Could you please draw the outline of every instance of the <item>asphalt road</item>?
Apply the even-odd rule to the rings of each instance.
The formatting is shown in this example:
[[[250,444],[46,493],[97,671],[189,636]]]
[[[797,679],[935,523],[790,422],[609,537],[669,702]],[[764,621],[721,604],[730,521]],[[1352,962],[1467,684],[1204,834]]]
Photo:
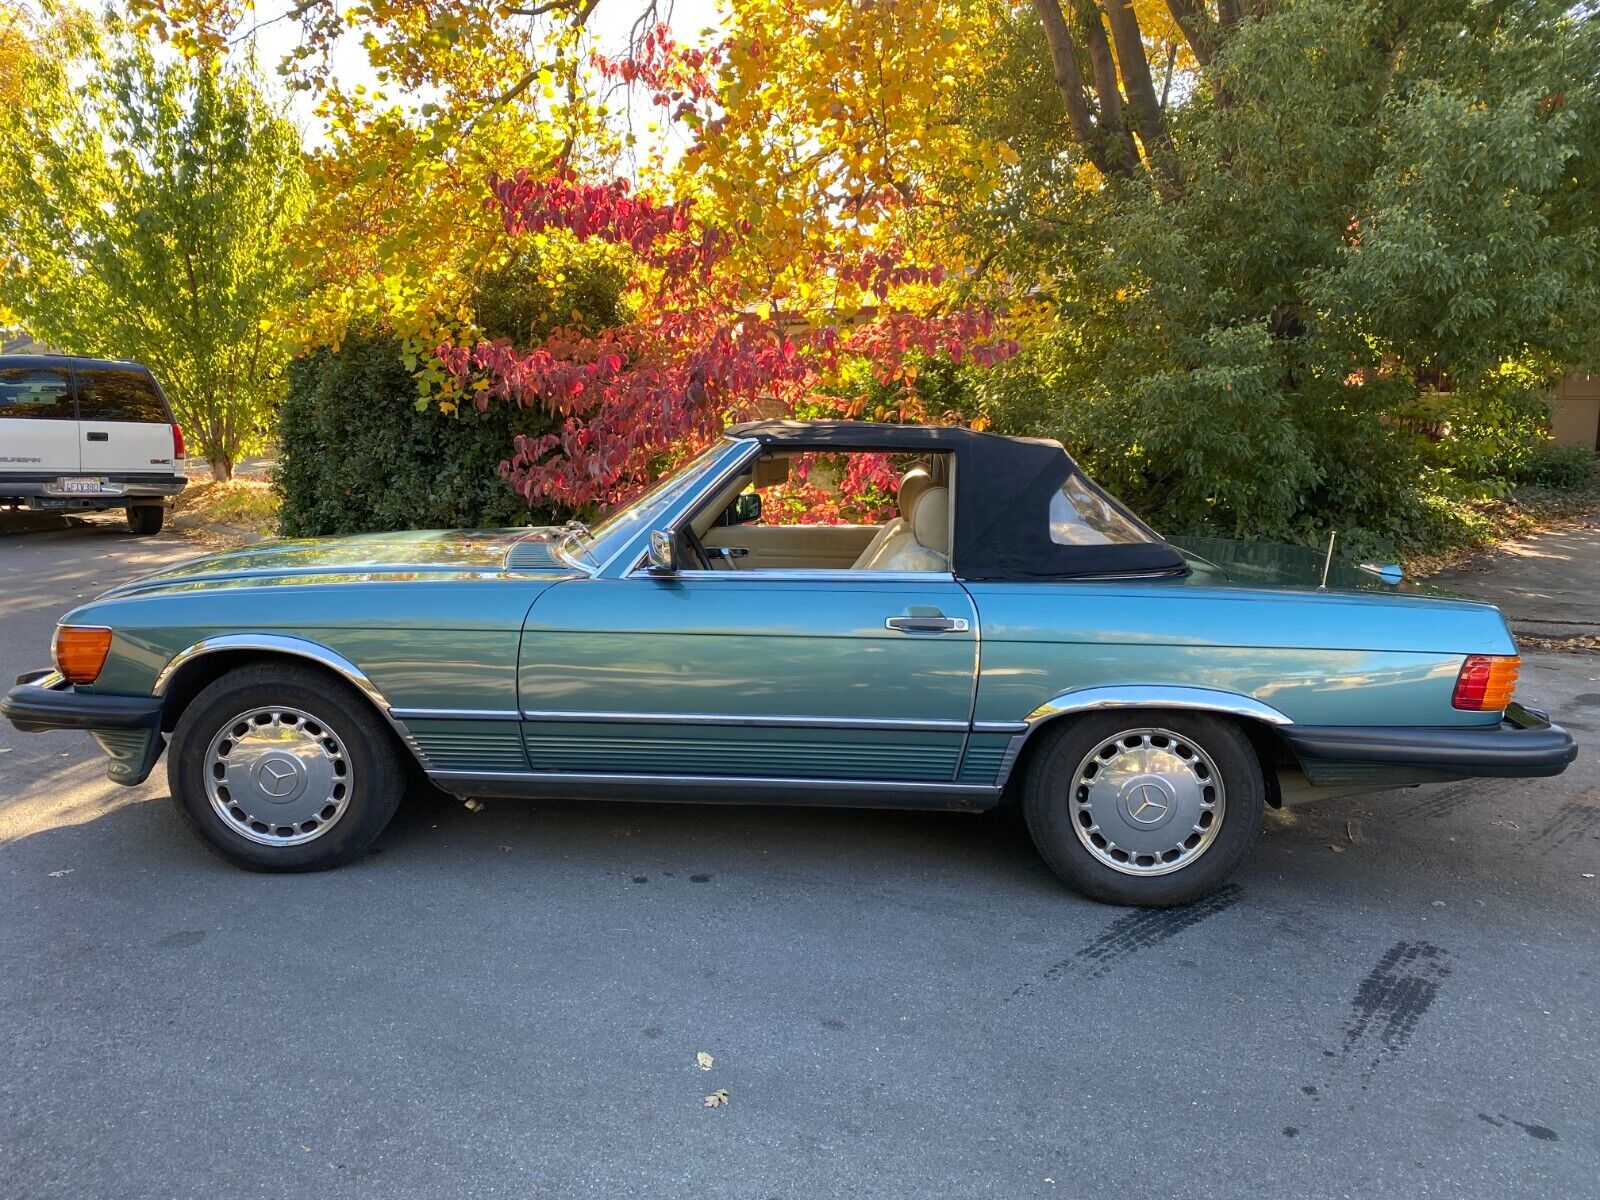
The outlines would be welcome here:
[[[411,804],[364,862],[331,874],[275,878],[231,870],[189,839],[170,810],[162,774],[134,791],[106,783],[87,736],[0,734],[0,1197],[659,1197],[1594,1196],[1600,1171],[1600,656],[1531,658],[1523,694],[1558,711],[1588,746],[1560,780],[1440,786],[1273,815],[1235,886],[1191,908],[1146,914],[1081,901],[1047,874],[1016,824],[1005,817],[589,804]],[[139,540],[101,521],[56,534],[0,535],[0,676],[45,664],[53,619],[76,598],[191,551],[173,537]]]

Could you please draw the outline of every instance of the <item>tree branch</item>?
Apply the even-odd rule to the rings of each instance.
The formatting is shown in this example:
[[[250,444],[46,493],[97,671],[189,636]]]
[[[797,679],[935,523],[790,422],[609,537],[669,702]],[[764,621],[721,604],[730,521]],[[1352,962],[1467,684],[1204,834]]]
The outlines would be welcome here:
[[[1209,65],[1215,53],[1219,28],[1218,23],[1211,18],[1205,7],[1203,0],[1166,0],[1167,7],[1185,37],[1198,64],[1203,68]]]

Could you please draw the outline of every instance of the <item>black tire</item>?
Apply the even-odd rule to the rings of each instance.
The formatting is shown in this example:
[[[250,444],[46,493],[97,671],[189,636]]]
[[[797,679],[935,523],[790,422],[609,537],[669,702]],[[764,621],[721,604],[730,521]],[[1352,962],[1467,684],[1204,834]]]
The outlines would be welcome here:
[[[1263,773],[1256,752],[1240,728],[1230,720],[1199,713],[1129,709],[1066,719],[1038,735],[1047,740],[1030,750],[1022,778],[1022,806],[1027,825],[1041,855],[1059,878],[1090,898],[1112,904],[1142,907],[1165,907],[1193,901],[1223,884],[1247,854],[1262,824],[1265,796]],[[1216,829],[1196,829],[1197,849],[1188,861],[1180,861],[1191,851],[1175,840],[1190,827],[1171,825],[1173,863],[1164,863],[1156,854],[1126,857],[1120,869],[1103,860],[1118,853],[1118,846],[1102,837],[1092,851],[1104,809],[1074,810],[1074,793],[1088,806],[1091,794],[1080,772],[1099,770],[1089,756],[1100,751],[1115,758],[1119,734],[1135,739],[1149,734],[1156,749],[1165,747],[1191,764],[1202,793],[1213,763],[1221,785],[1219,809],[1214,787],[1211,801]],[[1163,874],[1132,874],[1131,870],[1164,870]],[[1119,812],[1113,817],[1131,826]]]
[[[168,779],[176,811],[209,848],[236,865],[252,870],[288,872],[323,870],[350,862],[364,853],[392,819],[407,786],[402,750],[392,730],[359,692],[336,677],[315,667],[261,662],[233,670],[202,690],[183,713],[172,736],[168,757]],[[272,827],[243,820],[236,806],[230,818],[212,804],[209,757],[215,738],[222,756],[245,744],[222,737],[232,727],[253,733],[240,716],[276,707],[296,711],[285,718],[293,736],[328,746],[328,734],[340,753],[328,757],[337,814],[313,829],[299,829],[287,836],[310,838],[293,844],[264,844],[254,838],[271,835]],[[314,813],[303,821],[304,826],[317,825]],[[343,794],[338,791],[340,780],[348,782]]]
[[[127,507],[127,518],[130,530],[136,535],[153,535],[159,533],[164,524],[165,510],[164,505],[136,505]]]

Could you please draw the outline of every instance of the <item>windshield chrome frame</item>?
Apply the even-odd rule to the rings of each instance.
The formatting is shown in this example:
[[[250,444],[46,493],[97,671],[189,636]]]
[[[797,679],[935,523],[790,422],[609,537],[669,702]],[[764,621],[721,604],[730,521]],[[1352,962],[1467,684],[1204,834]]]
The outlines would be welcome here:
[[[654,530],[671,530],[675,534],[682,519],[722,487],[762,452],[762,445],[754,439],[725,437],[700,485],[691,487],[667,505],[650,521],[642,523],[636,532],[624,542],[618,550],[595,566],[586,565],[582,567],[596,578],[616,579],[626,575],[645,557],[650,533]]]

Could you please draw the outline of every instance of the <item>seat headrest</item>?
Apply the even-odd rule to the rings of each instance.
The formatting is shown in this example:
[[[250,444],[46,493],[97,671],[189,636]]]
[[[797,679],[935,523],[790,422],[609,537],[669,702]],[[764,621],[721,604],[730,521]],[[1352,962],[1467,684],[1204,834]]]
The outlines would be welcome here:
[[[950,536],[950,505],[948,488],[941,486],[932,486],[921,493],[916,502],[911,520],[913,535],[917,543],[928,549],[943,554],[949,554]]]
[[[931,475],[926,468],[918,467],[907,471],[900,482],[896,496],[899,513],[906,520],[911,520],[917,500],[934,484]]]

